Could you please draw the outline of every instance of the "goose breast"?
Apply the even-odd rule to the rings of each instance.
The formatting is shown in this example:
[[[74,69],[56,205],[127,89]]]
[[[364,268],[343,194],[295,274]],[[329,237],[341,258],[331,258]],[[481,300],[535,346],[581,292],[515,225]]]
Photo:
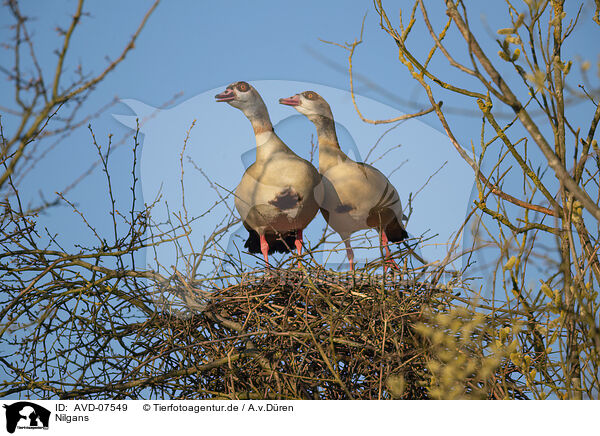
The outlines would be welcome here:
[[[248,168],[236,190],[235,205],[243,220],[259,232],[263,230],[270,231],[284,232],[306,227],[315,215],[319,209],[314,197],[314,188],[319,182],[320,177],[315,168],[307,161],[295,155],[288,153],[273,153],[265,160],[256,162]]]

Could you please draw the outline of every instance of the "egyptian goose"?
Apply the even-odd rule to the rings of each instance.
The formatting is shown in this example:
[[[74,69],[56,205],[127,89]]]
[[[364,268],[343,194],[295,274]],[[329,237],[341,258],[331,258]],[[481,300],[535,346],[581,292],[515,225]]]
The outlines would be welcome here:
[[[318,136],[319,152],[319,171],[322,176],[322,183],[317,194],[317,200],[325,220],[341,237],[345,244],[351,270],[354,268],[354,256],[350,241],[351,234],[360,230],[372,228],[377,229],[382,244],[385,249],[388,261],[397,267],[391,258],[391,254],[388,246],[388,242],[400,242],[409,237],[402,223],[403,214],[399,196],[395,188],[379,170],[365,163],[358,163],[349,158],[340,148],[337,137],[332,112],[328,103],[314,91],[306,91],[288,98],[279,99],[280,103],[293,107],[315,124]]]
[[[245,246],[252,254],[261,252],[268,267],[268,253],[293,251],[294,244],[300,256],[302,244],[302,232],[315,216],[318,210],[314,195],[315,186],[320,183],[320,175],[311,163],[295,154],[274,132],[266,106],[256,89],[247,83],[242,81],[229,85],[225,91],[215,96],[217,102],[226,102],[230,105],[241,110],[250,121],[254,131],[256,142],[256,160],[245,172],[235,192],[235,205],[249,234]]]

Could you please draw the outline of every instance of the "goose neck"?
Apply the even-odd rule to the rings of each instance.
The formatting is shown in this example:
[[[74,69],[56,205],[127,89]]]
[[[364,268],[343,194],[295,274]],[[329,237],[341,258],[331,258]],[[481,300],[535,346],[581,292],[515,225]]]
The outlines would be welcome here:
[[[320,148],[325,147],[330,147],[340,149],[335,128],[335,124],[333,118],[320,115],[315,116],[311,117],[311,120],[315,125],[317,132],[318,140]]]

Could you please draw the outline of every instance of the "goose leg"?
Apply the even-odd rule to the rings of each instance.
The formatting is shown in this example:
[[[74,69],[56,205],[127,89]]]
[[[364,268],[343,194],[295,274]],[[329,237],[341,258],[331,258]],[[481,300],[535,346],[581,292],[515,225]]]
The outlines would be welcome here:
[[[354,256],[349,237],[344,239],[344,242],[346,247],[347,257],[349,261],[351,271],[354,270]]]
[[[302,230],[297,230],[296,238],[295,240],[295,244],[297,251],[297,253],[299,257],[301,256],[303,239],[303,235]],[[298,267],[301,268],[301,263],[299,259],[298,263]]]
[[[269,247],[268,243],[266,239],[265,235],[260,235],[260,243],[261,251],[264,257],[265,262],[267,267],[269,267],[268,255]]]
[[[381,242],[383,247],[384,247],[386,254],[386,259],[384,265],[384,271],[386,271],[387,263],[391,263],[391,264],[395,269],[400,270],[400,269],[396,263],[392,258],[392,256],[388,245],[389,241],[386,234],[385,235],[385,231],[381,231]]]

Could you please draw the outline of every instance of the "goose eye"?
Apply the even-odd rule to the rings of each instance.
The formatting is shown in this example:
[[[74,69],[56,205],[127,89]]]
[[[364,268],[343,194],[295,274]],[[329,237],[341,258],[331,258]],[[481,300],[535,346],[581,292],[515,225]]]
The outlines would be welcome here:
[[[242,92],[245,92],[249,90],[249,84],[245,82],[241,82],[237,85],[237,89]]]
[[[305,96],[309,99],[312,100],[314,100],[316,96],[314,92],[307,92]]]

